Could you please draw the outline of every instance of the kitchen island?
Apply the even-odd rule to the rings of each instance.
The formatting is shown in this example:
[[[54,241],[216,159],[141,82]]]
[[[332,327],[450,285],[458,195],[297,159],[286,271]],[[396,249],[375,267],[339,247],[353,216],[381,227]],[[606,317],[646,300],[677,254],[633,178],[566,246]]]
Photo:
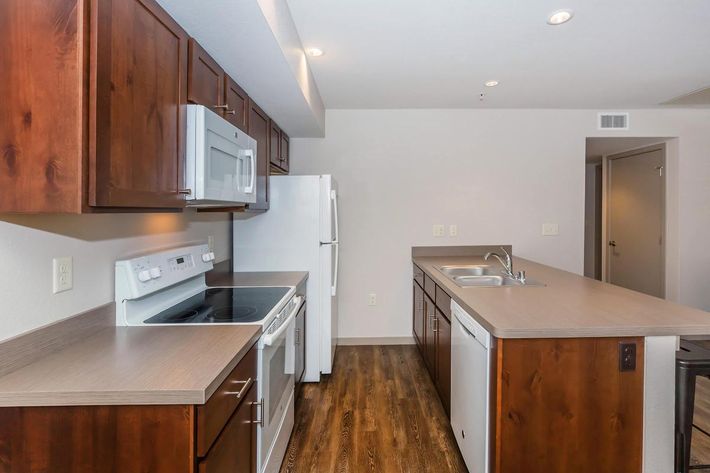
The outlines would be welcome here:
[[[675,355],[679,335],[710,335],[710,314],[519,258],[513,258],[514,267],[544,285],[497,287],[461,287],[440,270],[445,266],[475,266],[502,267],[493,259],[484,262],[482,255],[499,247],[413,248],[414,278],[414,336],[447,410],[456,396],[451,395],[452,379],[463,374],[451,371],[452,305],[457,305],[491,336],[488,378],[477,381],[489,383],[488,462],[490,473],[583,472],[666,473],[673,470]]]

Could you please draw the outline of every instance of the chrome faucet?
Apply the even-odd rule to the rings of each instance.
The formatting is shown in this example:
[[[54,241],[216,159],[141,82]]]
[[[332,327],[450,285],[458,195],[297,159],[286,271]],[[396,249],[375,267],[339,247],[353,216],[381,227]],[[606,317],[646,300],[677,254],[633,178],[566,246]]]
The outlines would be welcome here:
[[[504,247],[500,247],[503,252],[505,256],[504,257],[497,253],[493,252],[489,252],[485,254],[484,259],[486,261],[492,256],[496,258],[500,263],[504,269],[503,273],[507,276],[512,278],[516,277],[513,271],[513,262],[511,256]]]

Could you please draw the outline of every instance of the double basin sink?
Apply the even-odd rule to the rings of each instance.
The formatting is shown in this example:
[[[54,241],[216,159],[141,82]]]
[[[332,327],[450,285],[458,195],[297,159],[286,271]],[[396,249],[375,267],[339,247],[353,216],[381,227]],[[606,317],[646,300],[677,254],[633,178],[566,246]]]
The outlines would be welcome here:
[[[487,265],[450,265],[438,267],[440,271],[460,287],[498,287],[521,286],[541,286],[545,285],[530,279],[521,280],[506,275],[501,271],[500,267],[494,267]]]

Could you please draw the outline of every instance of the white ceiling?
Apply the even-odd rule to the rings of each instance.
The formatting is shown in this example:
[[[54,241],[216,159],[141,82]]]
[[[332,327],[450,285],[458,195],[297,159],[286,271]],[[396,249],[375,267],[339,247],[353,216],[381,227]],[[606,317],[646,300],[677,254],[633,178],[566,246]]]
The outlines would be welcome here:
[[[321,47],[327,53],[319,58],[308,58],[326,108],[466,108],[470,107],[549,108],[615,108],[652,107],[676,97],[710,85],[710,0],[533,0],[287,0],[293,18],[304,47]],[[554,27],[546,24],[548,13],[561,8],[571,8],[576,15],[569,23]],[[499,80],[501,84],[494,89],[485,89],[482,84],[489,79]],[[478,100],[481,92],[487,93],[483,101]]]

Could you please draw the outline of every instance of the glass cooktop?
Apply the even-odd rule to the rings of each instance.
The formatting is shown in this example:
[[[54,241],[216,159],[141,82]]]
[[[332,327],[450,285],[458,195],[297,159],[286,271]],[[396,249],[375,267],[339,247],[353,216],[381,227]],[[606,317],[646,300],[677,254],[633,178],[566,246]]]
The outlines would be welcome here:
[[[145,324],[198,324],[221,323],[255,323],[264,319],[269,313],[289,291],[290,287],[238,287],[236,288],[210,288],[146,320]]]

